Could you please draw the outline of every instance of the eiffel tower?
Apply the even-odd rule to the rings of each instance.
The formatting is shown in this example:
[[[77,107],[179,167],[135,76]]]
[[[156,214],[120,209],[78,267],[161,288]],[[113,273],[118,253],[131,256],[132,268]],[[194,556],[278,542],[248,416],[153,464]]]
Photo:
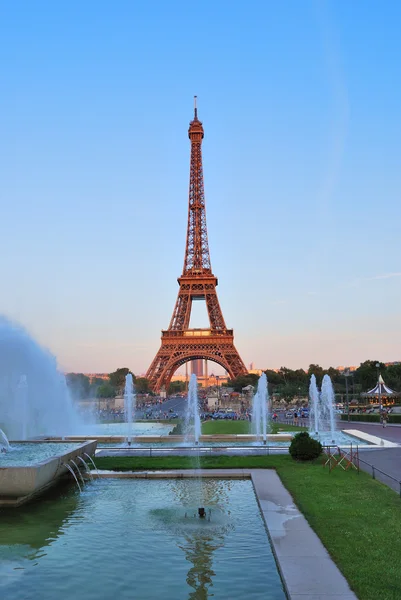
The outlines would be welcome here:
[[[216,292],[218,280],[212,271],[209,251],[206,218],[201,146],[204,135],[203,126],[197,115],[196,96],[195,97],[194,117],[190,124],[188,133],[191,146],[188,222],[185,257],[182,275],[178,279],[179,289],[178,296],[168,329],[162,331],[161,346],[147,372],[146,376],[154,391],[167,390],[173,374],[179,367],[187,362],[198,359],[210,360],[222,366],[228,373],[231,379],[248,372],[234,345],[233,329],[227,329]],[[189,325],[193,300],[205,300],[207,308],[210,327],[206,329],[190,329]]]

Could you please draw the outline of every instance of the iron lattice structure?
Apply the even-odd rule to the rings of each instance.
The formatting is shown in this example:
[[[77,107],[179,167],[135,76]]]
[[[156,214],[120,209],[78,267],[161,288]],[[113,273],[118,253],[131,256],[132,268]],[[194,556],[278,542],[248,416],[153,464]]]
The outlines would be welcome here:
[[[212,272],[208,242],[202,163],[202,142],[204,135],[203,125],[198,118],[195,98],[194,118],[190,123],[188,134],[191,144],[188,220],[186,247],[182,276],[178,278],[179,288],[178,296],[168,329],[162,331],[161,346],[146,374],[154,391],[168,388],[172,376],[179,366],[196,359],[205,359],[218,363],[228,372],[231,379],[248,372],[234,345],[233,329],[227,329],[216,292],[218,281]],[[193,300],[204,300],[206,303],[210,327],[209,329],[190,329],[189,325]]]

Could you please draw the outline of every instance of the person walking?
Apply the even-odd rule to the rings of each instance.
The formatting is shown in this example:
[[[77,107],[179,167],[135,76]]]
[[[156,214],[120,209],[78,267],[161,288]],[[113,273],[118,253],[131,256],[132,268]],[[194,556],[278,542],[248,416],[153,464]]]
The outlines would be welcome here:
[[[388,419],[388,415],[386,410],[384,410],[382,416],[382,426],[385,427],[387,426]]]

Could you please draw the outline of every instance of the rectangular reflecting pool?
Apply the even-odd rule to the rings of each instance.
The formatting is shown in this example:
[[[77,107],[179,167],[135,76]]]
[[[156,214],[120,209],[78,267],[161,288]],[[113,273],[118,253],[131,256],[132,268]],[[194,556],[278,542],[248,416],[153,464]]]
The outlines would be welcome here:
[[[129,479],[101,479],[88,483],[81,494],[70,485],[18,510],[0,509],[0,597],[15,600],[70,600],[78,597],[87,600],[148,600],[152,599],[175,600],[237,599],[256,600],[285,600],[285,595],[252,486],[250,480],[187,479],[141,480]],[[198,506],[206,507],[206,519],[197,518]]]

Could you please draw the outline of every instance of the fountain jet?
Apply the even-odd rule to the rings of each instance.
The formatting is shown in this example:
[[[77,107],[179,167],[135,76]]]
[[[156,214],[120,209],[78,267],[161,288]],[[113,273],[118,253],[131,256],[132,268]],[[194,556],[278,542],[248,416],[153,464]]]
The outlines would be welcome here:
[[[124,403],[125,421],[127,424],[127,439],[128,445],[131,445],[132,440],[133,428],[133,416],[135,413],[136,396],[134,391],[133,378],[131,373],[127,373],[125,380]]]
[[[198,394],[198,384],[196,375],[192,373],[189,383],[187,405],[185,416],[185,441],[188,442],[193,438],[196,446],[198,446],[201,433],[201,424],[199,411]]]
[[[259,441],[262,436],[263,444],[267,444],[267,431],[269,416],[268,403],[269,399],[268,392],[268,381],[265,373],[263,372],[258,381],[257,392],[254,394],[252,404],[252,430]]]

